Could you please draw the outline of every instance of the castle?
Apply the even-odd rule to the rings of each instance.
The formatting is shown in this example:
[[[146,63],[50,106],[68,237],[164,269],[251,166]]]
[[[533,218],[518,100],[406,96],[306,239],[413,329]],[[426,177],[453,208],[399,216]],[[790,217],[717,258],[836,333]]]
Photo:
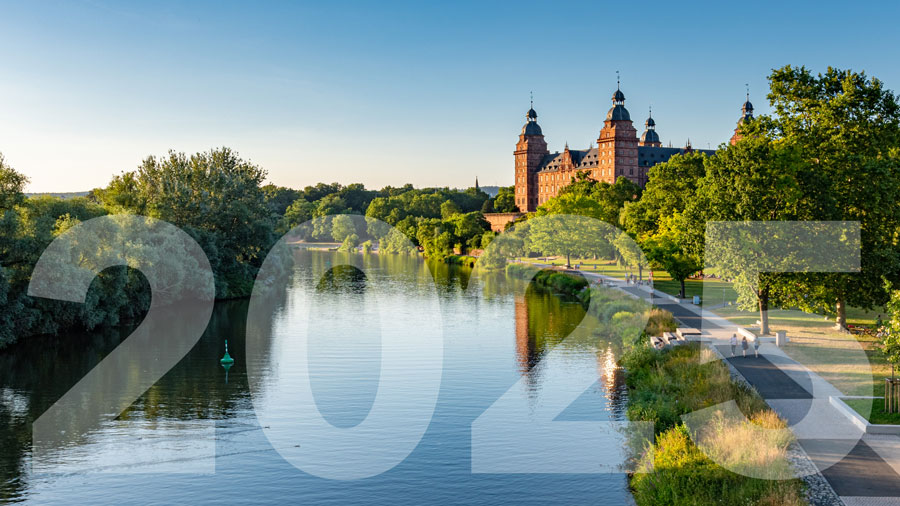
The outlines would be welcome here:
[[[550,153],[532,104],[526,115],[526,123],[523,127],[514,153],[515,161],[515,202],[521,212],[531,212],[548,200],[552,198],[580,172],[586,172],[591,179],[613,183],[620,177],[625,177],[643,188],[646,184],[650,167],[667,160],[674,155],[695,151],[713,155],[715,150],[693,150],[689,143],[683,148],[663,147],[655,129],[656,125],[651,113],[645,123],[645,131],[638,137],[629,113],[625,106],[625,96],[618,86],[612,97],[612,106],[608,112],[595,147],[584,150],[570,150],[567,144],[563,152]],[[730,141],[733,145],[740,139],[739,130],[741,124],[753,118],[753,107],[748,97],[742,108],[742,115]]]

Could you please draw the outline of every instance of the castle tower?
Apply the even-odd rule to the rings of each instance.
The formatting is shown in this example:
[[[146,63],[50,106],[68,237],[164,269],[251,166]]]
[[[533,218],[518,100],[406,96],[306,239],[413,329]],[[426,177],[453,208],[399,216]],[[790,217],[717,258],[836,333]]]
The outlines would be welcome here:
[[[521,212],[530,212],[536,210],[538,203],[538,195],[537,172],[543,159],[549,152],[540,127],[537,123],[537,114],[533,108],[533,103],[526,115],[526,123],[523,127],[519,137],[514,154],[515,160],[515,202]]]
[[[748,90],[746,100],[742,107],[742,115],[738,122],[733,135],[730,140],[730,144],[734,145],[741,140],[742,136],[739,132],[742,125],[750,121],[754,118],[753,113],[754,109],[752,104],[749,100],[749,92]]]
[[[613,184],[618,177],[623,176],[638,184],[642,179],[638,165],[638,140],[636,131],[630,118],[630,114],[624,106],[625,97],[618,86],[612,97],[613,106],[608,112],[597,141],[598,157],[598,174],[596,179]]]
[[[640,146],[661,147],[660,139],[655,130],[655,122],[652,116],[652,108],[648,117],[648,118],[645,122],[645,130],[641,136],[638,145]]]

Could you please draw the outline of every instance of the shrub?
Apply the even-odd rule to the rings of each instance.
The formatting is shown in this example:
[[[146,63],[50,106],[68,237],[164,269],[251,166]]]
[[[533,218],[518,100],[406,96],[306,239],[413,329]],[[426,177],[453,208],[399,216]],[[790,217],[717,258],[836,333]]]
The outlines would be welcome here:
[[[633,475],[631,483],[637,505],[769,504],[792,505],[805,504],[799,480],[778,481],[759,477],[780,478],[792,476],[784,454],[792,437],[785,424],[754,391],[733,381],[727,368],[720,360],[700,361],[711,357],[708,350],[692,344],[659,350],[643,345],[630,348],[620,361],[627,371],[626,380],[629,390],[628,419],[654,422],[655,441],[642,448],[642,454],[637,455],[639,472]],[[682,415],[732,400],[751,421],[727,418],[720,410],[693,437],[682,422]],[[785,429],[781,431],[766,431],[761,429]],[[662,314],[658,320],[666,321]]]

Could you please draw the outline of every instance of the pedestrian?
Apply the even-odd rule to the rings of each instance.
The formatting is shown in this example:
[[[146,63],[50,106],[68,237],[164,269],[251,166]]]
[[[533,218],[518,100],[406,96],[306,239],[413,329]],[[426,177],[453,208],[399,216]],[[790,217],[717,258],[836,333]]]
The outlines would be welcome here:
[[[754,345],[755,357],[757,358],[759,357],[760,339],[758,336],[754,341]]]
[[[748,348],[748,344],[746,336],[742,337],[742,345],[741,343],[742,349],[742,353],[745,358],[746,356],[746,352]]]
[[[730,341],[731,349],[731,356],[734,357],[736,352],[737,341],[736,334],[732,334]]]

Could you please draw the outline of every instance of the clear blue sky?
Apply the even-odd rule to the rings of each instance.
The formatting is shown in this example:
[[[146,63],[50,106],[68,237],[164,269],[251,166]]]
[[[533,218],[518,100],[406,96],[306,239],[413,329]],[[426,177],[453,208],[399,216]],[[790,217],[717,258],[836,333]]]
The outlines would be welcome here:
[[[174,150],[192,152],[226,144],[268,170],[271,182],[296,188],[321,181],[362,182],[368,185],[469,186],[477,174],[482,184],[512,184],[514,145],[533,89],[536,109],[551,150],[585,147],[597,137],[620,69],[627,106],[640,132],[650,103],[663,142],[681,146],[689,137],[695,147],[714,146],[730,138],[748,82],[757,112],[766,112],[766,76],[773,67],[800,63],[819,71],[829,65],[864,70],[900,90],[898,2],[708,2],[618,2],[552,3],[509,2],[235,3],[113,2],[105,1],[0,3],[0,150],[14,167],[31,178],[30,191],[77,191],[105,185],[113,174],[135,168],[144,156]]]

